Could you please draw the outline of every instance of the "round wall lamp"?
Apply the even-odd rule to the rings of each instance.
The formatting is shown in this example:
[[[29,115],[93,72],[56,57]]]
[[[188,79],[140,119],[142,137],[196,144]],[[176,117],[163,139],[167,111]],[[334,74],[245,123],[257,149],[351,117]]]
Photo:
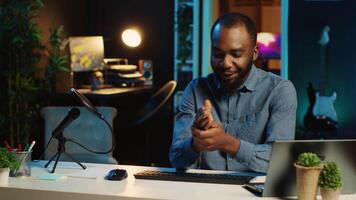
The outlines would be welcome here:
[[[127,46],[132,47],[136,47],[140,45],[141,41],[141,36],[139,32],[135,29],[127,29],[123,31],[121,37],[122,40]]]

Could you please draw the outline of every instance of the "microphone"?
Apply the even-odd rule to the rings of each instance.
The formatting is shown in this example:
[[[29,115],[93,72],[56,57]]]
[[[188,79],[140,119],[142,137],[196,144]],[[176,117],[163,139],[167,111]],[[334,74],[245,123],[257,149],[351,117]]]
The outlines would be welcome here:
[[[62,133],[65,128],[73,121],[77,118],[78,118],[80,114],[80,110],[77,108],[71,108],[67,115],[54,130],[53,129],[52,135],[56,137],[58,134]]]
[[[104,120],[104,116],[100,113],[98,111],[94,105],[83,95],[75,89],[73,88],[71,88],[70,91],[72,93],[76,96],[77,96],[81,103],[91,112],[95,115],[99,117],[99,118]]]

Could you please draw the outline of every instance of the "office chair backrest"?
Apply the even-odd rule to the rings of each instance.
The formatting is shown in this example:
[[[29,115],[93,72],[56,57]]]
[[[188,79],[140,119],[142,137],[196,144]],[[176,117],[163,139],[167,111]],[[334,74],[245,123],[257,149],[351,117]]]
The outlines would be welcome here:
[[[77,107],[80,111],[80,116],[72,122],[69,126],[64,129],[63,134],[64,136],[73,140],[95,151],[106,151],[112,146],[112,138],[110,130],[104,122],[96,116],[91,113],[84,107]],[[94,154],[71,142],[66,142],[66,152],[81,162],[106,163],[117,164],[117,161],[113,157],[112,152],[108,154]],[[51,137],[52,132],[67,114],[71,107],[45,107],[41,109],[41,114],[45,121],[45,145]],[[117,113],[117,109],[110,107],[97,107],[98,111],[103,114],[113,128],[113,120]],[[45,154],[44,159],[50,159],[57,151],[58,141],[53,138]],[[62,154],[60,160],[65,161],[71,161],[66,155]]]
[[[134,122],[134,125],[142,124],[154,115],[168,100],[172,95],[175,89],[177,84],[175,80],[171,80],[162,87],[155,93],[152,96],[141,110],[138,111],[138,115],[139,119]]]

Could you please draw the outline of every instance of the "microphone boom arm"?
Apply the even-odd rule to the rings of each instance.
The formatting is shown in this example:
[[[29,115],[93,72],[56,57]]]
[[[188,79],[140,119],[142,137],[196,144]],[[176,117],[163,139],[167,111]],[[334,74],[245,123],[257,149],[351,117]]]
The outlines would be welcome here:
[[[77,144],[83,148],[93,153],[100,154],[106,154],[111,152],[115,149],[116,145],[116,138],[113,129],[110,124],[106,119],[104,115],[102,115],[90,101],[82,94],[74,88],[71,88],[70,91],[72,93],[79,99],[81,104],[82,104],[92,113],[103,121],[107,125],[110,130],[112,137],[112,144],[111,148],[107,151],[102,152],[98,151],[94,151],[89,149],[77,142],[72,140],[70,141]]]

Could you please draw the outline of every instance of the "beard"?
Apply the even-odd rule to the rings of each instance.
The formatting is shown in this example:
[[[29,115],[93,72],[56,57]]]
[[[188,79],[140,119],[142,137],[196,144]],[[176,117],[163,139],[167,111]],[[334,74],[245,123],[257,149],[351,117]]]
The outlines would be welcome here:
[[[248,63],[246,68],[243,68],[238,66],[233,70],[218,70],[217,73],[221,83],[223,87],[224,88],[228,90],[232,90],[236,89],[242,85],[247,78],[250,71],[251,71],[253,63],[253,59],[251,57],[251,59]]]

